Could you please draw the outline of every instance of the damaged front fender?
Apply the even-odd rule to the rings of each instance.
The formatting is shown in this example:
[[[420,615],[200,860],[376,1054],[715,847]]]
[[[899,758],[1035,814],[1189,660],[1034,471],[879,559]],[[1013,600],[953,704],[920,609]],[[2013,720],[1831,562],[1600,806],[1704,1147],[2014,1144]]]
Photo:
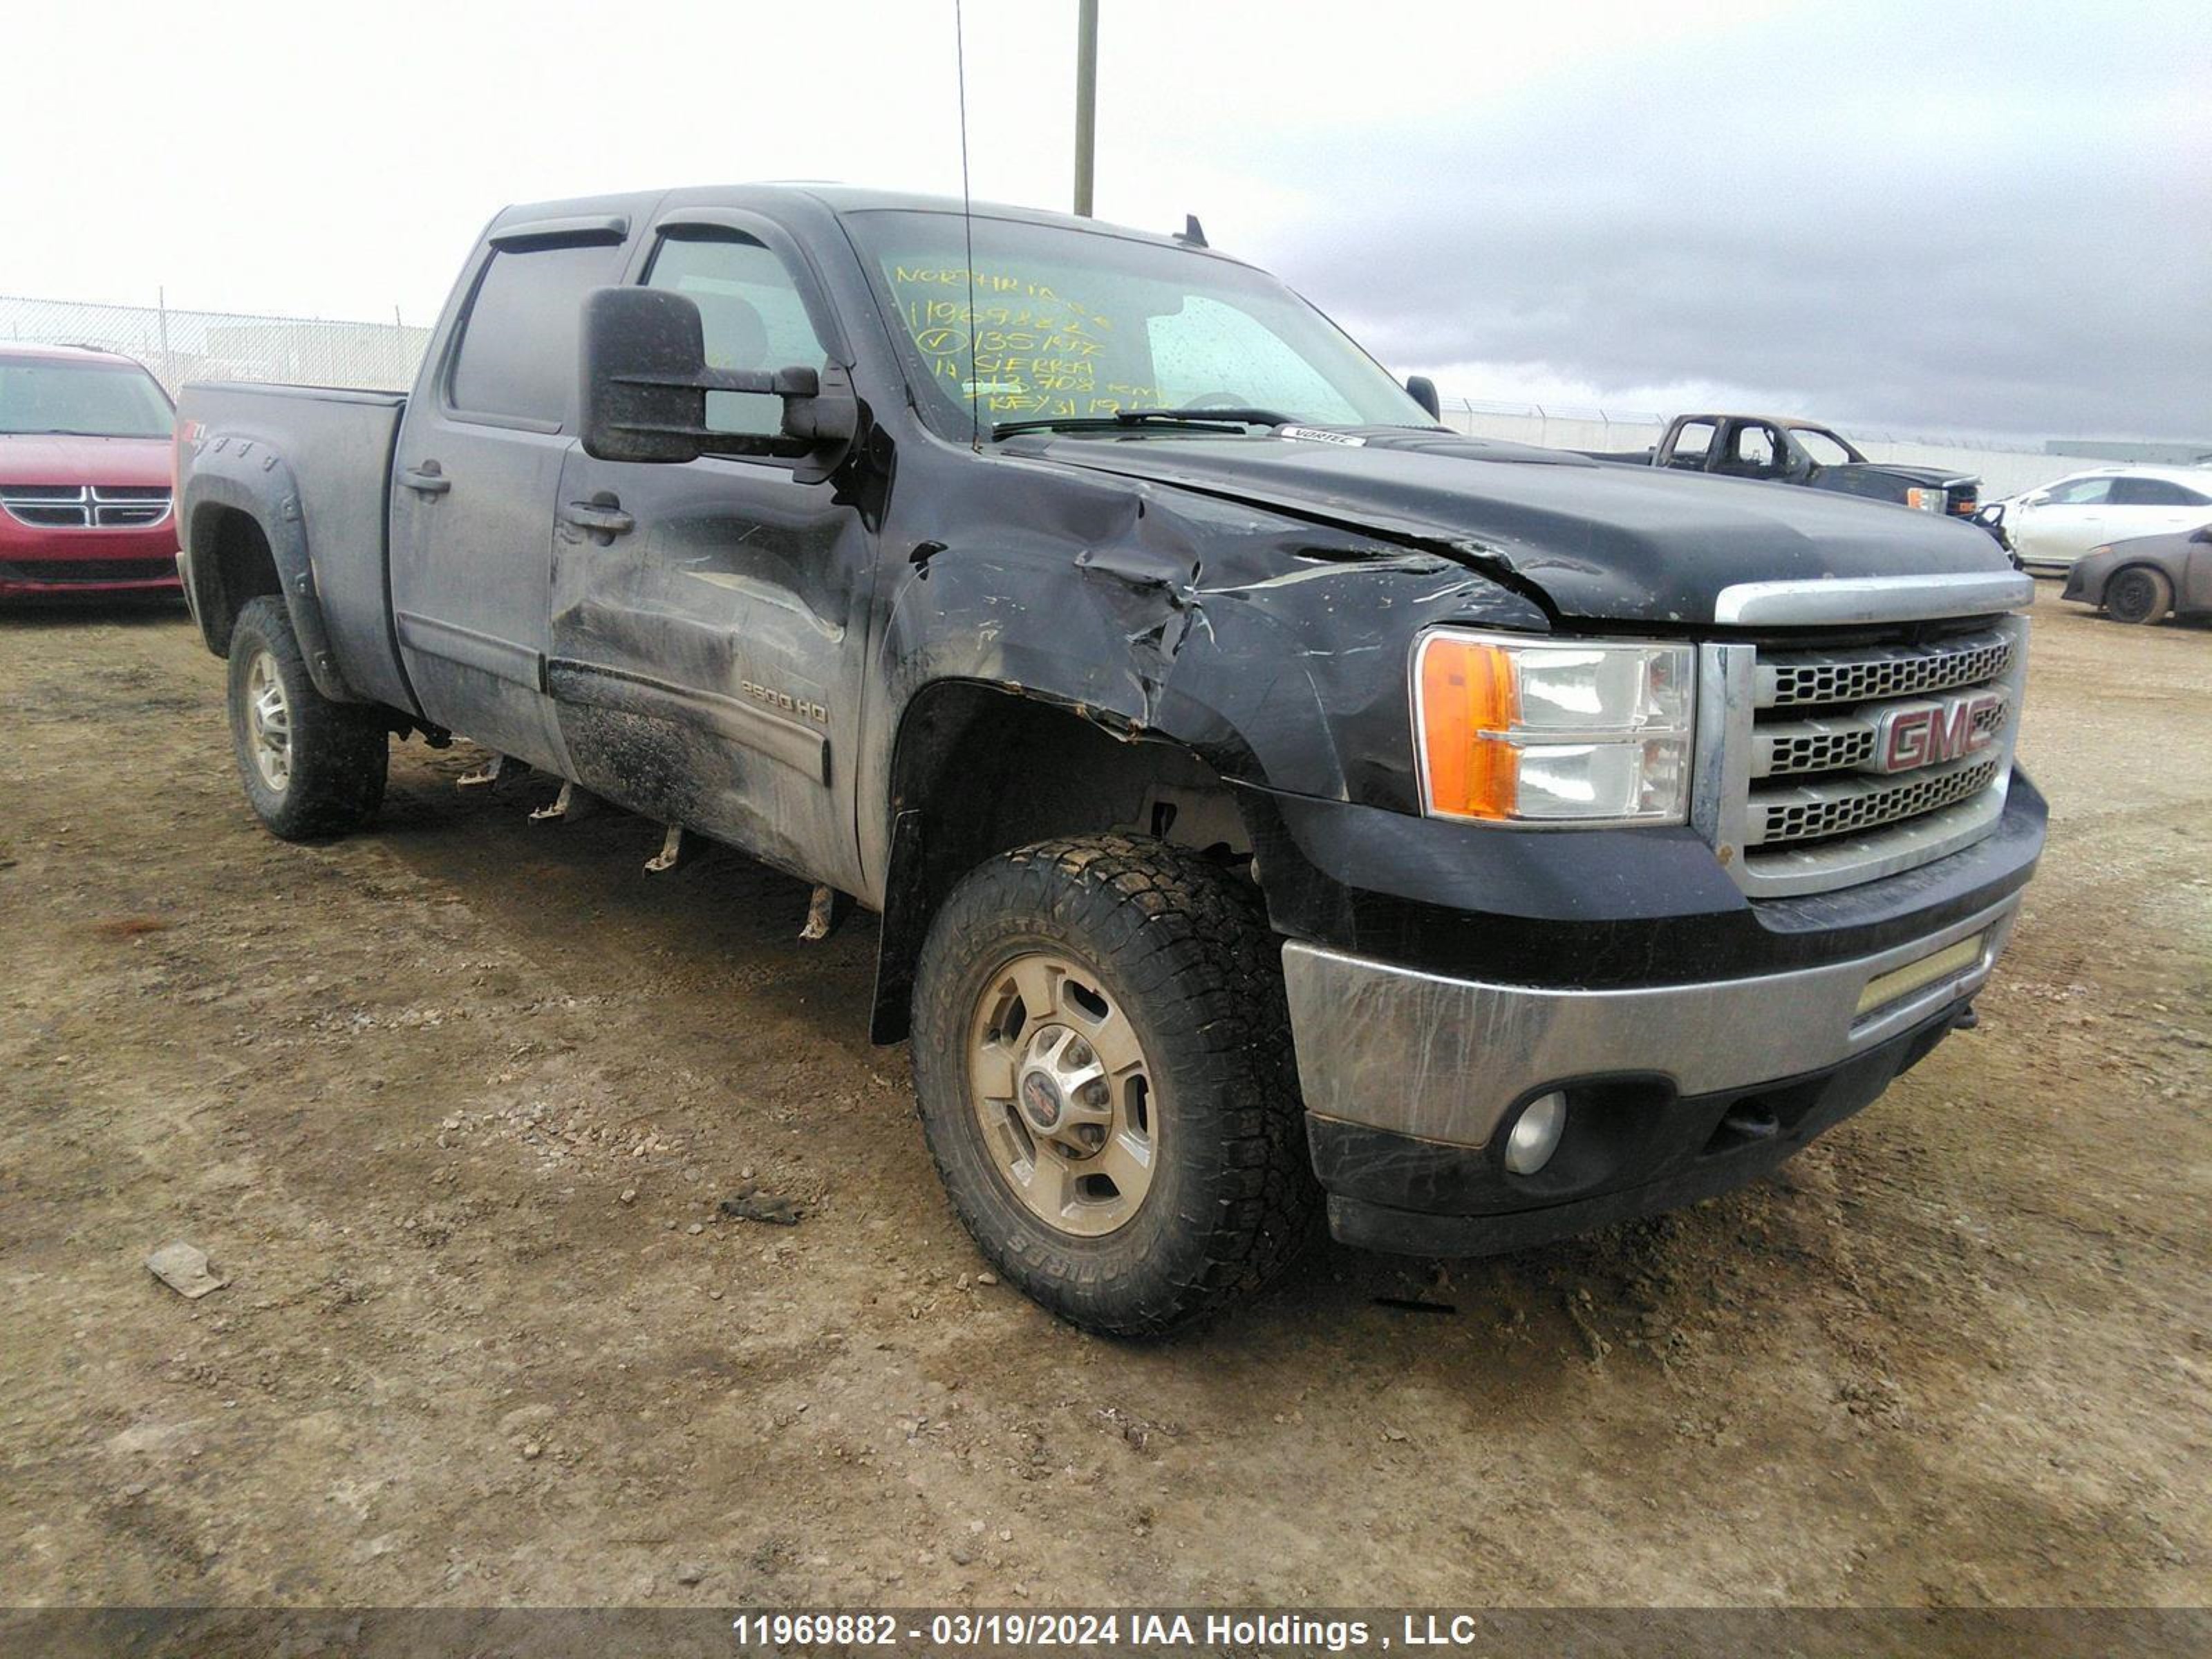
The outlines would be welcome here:
[[[925,687],[948,679],[979,682],[1060,705],[1120,738],[1165,739],[1196,756],[1223,779],[1291,793],[1417,811],[1407,673],[1414,640],[1443,622],[1541,632],[1550,619],[1534,599],[1453,557],[1178,489],[1006,459],[981,470],[996,487],[945,506],[937,520],[959,530],[917,537],[914,558],[887,564],[874,702],[864,775],[889,780],[902,714]],[[886,798],[861,819],[878,871],[894,802]]]

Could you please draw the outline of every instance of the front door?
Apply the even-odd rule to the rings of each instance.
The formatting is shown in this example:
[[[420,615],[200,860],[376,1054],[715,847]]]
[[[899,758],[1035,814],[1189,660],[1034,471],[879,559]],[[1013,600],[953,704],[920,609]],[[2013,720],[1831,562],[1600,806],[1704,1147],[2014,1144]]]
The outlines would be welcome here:
[[[569,232],[570,240],[496,236],[474,273],[469,301],[438,371],[428,376],[405,415],[393,468],[391,557],[394,619],[406,671],[428,718],[479,744],[564,776],[569,769],[544,683],[555,505],[574,419],[579,317],[586,292],[620,279],[624,237],[617,222]]]
[[[1724,476],[1763,479],[1777,478],[1784,470],[1785,447],[1778,429],[1765,422],[1754,421],[1733,421],[1725,428],[1723,446],[1711,464],[1711,471]]]
[[[874,535],[831,481],[799,482],[791,462],[714,456],[674,465],[594,460],[576,446],[568,452],[558,489],[548,682],[576,777],[587,787],[634,811],[723,840],[806,878],[859,890],[853,775],[858,749],[866,618],[874,568]],[[709,365],[737,370],[848,363],[825,305],[781,234],[745,215],[721,213],[660,225],[641,280],[684,293],[700,306]],[[707,424],[717,431],[767,436],[781,429],[781,400],[769,395],[715,393],[707,398]]]
[[[2008,524],[2016,551],[2024,563],[2069,565],[2102,539],[2112,477],[2100,475],[2064,483],[2046,492],[2044,501],[2024,503],[2018,510],[2017,522]]]

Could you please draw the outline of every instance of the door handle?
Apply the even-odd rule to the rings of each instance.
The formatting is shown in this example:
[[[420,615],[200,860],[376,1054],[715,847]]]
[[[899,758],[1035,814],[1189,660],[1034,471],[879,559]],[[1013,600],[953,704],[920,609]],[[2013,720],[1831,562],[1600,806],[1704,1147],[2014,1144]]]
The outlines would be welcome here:
[[[450,491],[452,481],[443,475],[440,464],[433,459],[423,462],[419,468],[412,468],[402,471],[399,482],[405,487],[424,496],[435,496]]]
[[[569,501],[558,514],[563,522],[586,532],[610,538],[628,533],[635,527],[633,516],[620,508],[617,498],[604,492],[589,501]]]

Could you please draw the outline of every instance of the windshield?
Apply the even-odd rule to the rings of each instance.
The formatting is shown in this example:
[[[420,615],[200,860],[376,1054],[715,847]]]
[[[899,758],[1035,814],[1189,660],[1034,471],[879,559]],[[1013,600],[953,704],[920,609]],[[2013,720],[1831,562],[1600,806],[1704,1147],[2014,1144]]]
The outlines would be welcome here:
[[[971,386],[984,432],[998,422],[1109,418],[1127,409],[1261,409],[1316,425],[1435,426],[1412,396],[1329,321],[1272,277],[1228,260],[1106,234],[978,216],[973,222],[973,307],[964,222],[957,214],[865,210],[846,216],[895,308],[928,416],[941,431],[968,435]]]
[[[82,363],[42,359],[0,361],[0,435],[58,434],[125,437],[167,438],[172,431],[174,412],[159,385],[143,369],[119,364]]]

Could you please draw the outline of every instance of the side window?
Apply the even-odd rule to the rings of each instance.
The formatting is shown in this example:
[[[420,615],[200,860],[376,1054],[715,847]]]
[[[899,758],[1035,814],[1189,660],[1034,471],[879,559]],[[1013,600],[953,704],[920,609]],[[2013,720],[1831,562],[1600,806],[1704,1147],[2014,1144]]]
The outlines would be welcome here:
[[[2125,477],[2113,481],[2109,501],[2114,506],[2182,507],[2203,504],[2203,498],[2181,486],[2165,480],[2142,477]]]
[[[1297,412],[1310,420],[1357,424],[1360,415],[1310,362],[1251,314],[1208,295],[1187,295],[1176,311],[1148,316],[1146,328],[1158,406],[1178,409],[1207,402]]]
[[[1669,465],[1701,470],[1705,465],[1716,436],[1716,424],[1710,421],[1692,421],[1685,423],[1677,430]]]
[[[458,412],[565,424],[577,380],[581,305],[588,289],[619,281],[623,249],[617,243],[524,247],[495,252],[479,281],[465,321],[450,379],[450,397]]]
[[[1851,454],[1833,434],[1817,428],[1797,427],[1793,429],[1800,445],[1815,465],[1825,467],[1848,465],[1852,461]]]
[[[1773,469],[1778,451],[1776,435],[1771,428],[1761,424],[1746,424],[1738,428],[1735,437],[1735,462],[1747,472],[1767,472]]]
[[[794,367],[825,368],[828,355],[811,321],[798,289],[780,258],[764,246],[736,232],[667,234],[653,253],[646,285],[674,290],[691,299],[701,311],[707,364],[716,368],[769,371]],[[781,431],[782,400],[770,393],[708,392],[705,423],[713,431],[742,435],[774,436]]]
[[[2053,489],[2048,493],[2048,503],[2051,505],[2095,505],[2106,503],[2109,489],[2115,481],[2108,477],[2099,477],[2075,480]]]

